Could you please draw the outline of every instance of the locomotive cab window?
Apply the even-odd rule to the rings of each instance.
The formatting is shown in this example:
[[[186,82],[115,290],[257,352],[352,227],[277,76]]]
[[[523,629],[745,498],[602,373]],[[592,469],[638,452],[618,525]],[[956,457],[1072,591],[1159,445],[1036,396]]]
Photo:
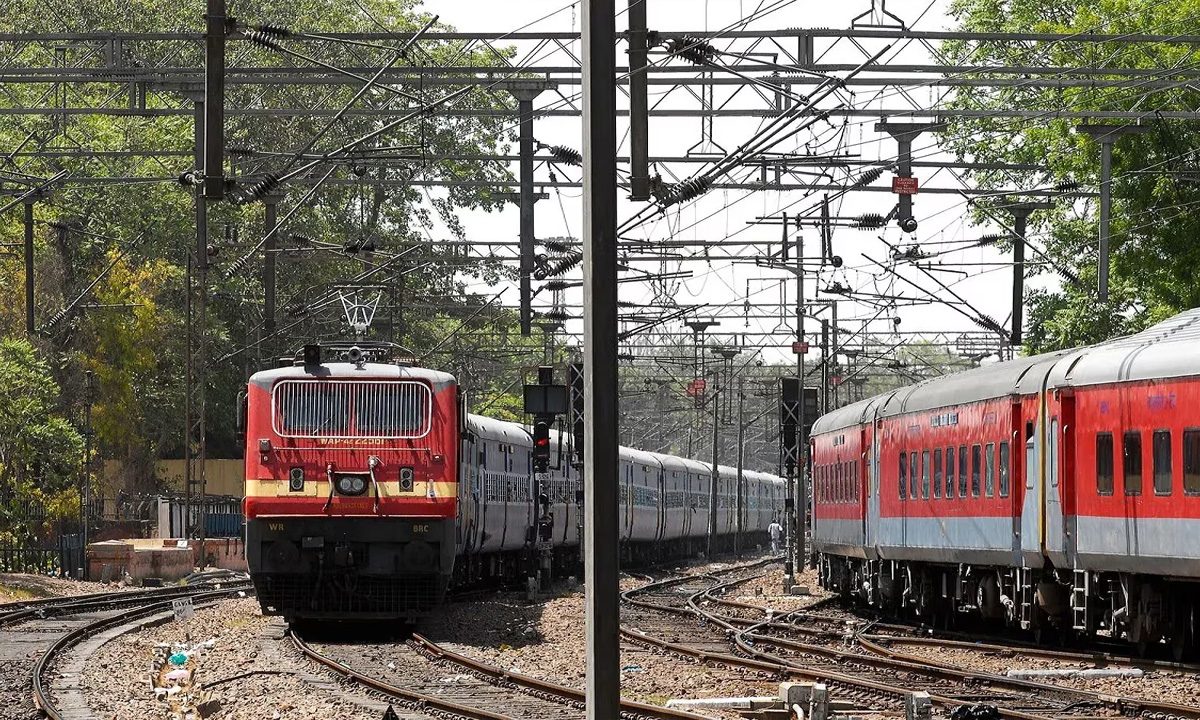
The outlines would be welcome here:
[[[980,496],[981,484],[981,462],[982,448],[978,443],[971,447],[971,496],[977,498]]]
[[[1200,494],[1200,429],[1185,429],[1183,433],[1183,484],[1185,494],[1191,495]]]
[[[1142,491],[1142,466],[1141,435],[1140,431],[1129,431],[1124,434],[1123,441],[1123,461],[1124,491],[1126,495],[1140,495]]]
[[[1096,434],[1096,476],[1097,494],[1102,495],[1112,495],[1114,491],[1114,476],[1113,437],[1111,433],[1104,432]]]
[[[1171,445],[1171,434],[1169,430],[1155,430],[1152,437],[1154,490],[1156,495],[1171,495],[1173,491],[1173,483]]]

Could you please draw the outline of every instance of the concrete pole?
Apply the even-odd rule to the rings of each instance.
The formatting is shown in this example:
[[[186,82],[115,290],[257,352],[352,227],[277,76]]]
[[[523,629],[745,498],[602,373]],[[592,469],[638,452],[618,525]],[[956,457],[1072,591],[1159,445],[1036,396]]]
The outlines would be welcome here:
[[[794,536],[793,550],[794,554],[793,565],[795,569],[803,568],[805,556],[805,537],[807,522],[807,492],[805,472],[805,446],[807,439],[804,429],[806,421],[805,394],[806,387],[805,368],[806,353],[800,352],[797,357],[799,388],[797,463],[794,494],[795,500],[795,509],[791,532]],[[803,237],[800,233],[800,219],[796,218],[797,236],[796,261],[798,342],[805,343],[805,306],[803,257],[804,251]]]
[[[619,471],[618,448],[619,444],[617,280],[617,201],[615,69],[615,0],[582,0],[582,73],[584,184],[583,252],[585,424],[584,466],[585,512],[586,720],[614,720],[620,717],[619,590]]]

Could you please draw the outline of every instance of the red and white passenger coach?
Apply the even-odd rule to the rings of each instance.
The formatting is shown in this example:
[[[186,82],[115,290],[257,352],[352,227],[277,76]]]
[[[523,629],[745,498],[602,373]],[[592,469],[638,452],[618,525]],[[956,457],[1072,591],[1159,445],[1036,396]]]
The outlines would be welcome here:
[[[928,381],[843,407],[820,418],[812,429],[813,537],[823,584],[872,603],[947,621],[966,612],[1027,628],[1093,633],[1104,627],[1137,643],[1143,651],[1165,640],[1178,657],[1195,648],[1200,584],[1200,479],[1200,311],[1188,311],[1136,335],[1089,347],[1003,362]]]

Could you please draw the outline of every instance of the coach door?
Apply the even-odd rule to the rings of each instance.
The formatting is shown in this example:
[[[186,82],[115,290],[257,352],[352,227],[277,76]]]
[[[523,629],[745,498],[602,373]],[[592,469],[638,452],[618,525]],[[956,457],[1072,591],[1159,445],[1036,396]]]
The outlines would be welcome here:
[[[1045,550],[1059,567],[1065,567],[1069,548],[1067,534],[1067,516],[1064,499],[1069,496],[1071,474],[1073,470],[1074,397],[1063,397],[1057,409],[1050,405],[1047,439],[1048,449],[1046,461],[1046,480],[1044,496]]]
[[[881,491],[884,459],[880,457],[881,433],[881,422],[878,418],[878,407],[872,410],[870,420],[871,426],[868,435],[866,494],[867,499],[866,508],[864,543],[868,557],[874,559],[877,555],[878,532],[880,513],[880,495]]]
[[[860,454],[857,462],[853,464],[855,470],[853,495],[858,501],[858,512],[861,523],[859,537],[863,538],[865,544],[869,544],[868,526],[868,510],[872,481],[871,460],[873,456],[871,444],[872,433],[868,427],[861,427],[860,431],[859,446]]]
[[[1007,459],[1009,466],[1008,510],[1012,517],[1012,541],[1013,563],[1017,568],[1021,565],[1021,500],[1023,493],[1026,465],[1024,458],[1024,450],[1026,441],[1022,408],[1022,404],[1019,398],[1012,401],[1011,408],[1011,417],[1010,454]]]

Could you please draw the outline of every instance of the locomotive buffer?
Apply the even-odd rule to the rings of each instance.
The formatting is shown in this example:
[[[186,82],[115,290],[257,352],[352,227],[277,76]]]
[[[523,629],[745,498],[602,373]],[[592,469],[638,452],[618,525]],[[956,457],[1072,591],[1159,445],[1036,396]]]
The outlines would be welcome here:
[[[552,537],[554,520],[550,495],[550,428],[560,416],[568,412],[568,394],[566,385],[555,385],[552,366],[540,366],[538,370],[538,383],[524,385],[524,412],[534,418],[532,437],[533,493],[534,502],[526,537],[529,560],[527,580],[530,595],[538,589],[549,590],[553,564],[553,548]],[[563,460],[560,446],[556,469],[560,469]]]

